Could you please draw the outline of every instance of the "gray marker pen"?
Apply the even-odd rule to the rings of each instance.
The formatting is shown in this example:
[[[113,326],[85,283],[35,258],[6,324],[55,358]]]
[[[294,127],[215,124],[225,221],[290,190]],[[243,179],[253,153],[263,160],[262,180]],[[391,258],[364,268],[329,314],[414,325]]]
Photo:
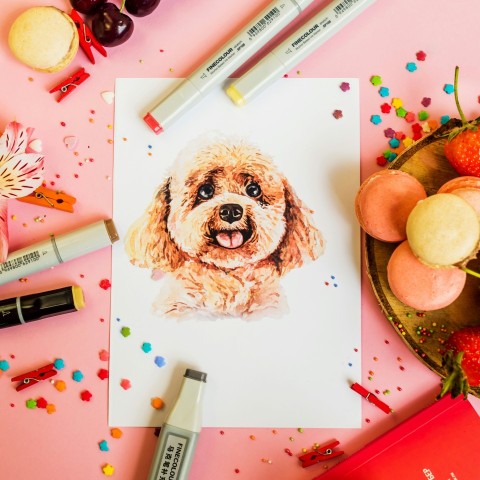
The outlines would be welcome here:
[[[110,245],[119,239],[119,237],[112,220],[108,219],[99,221],[59,236],[51,235],[49,239],[31,246],[10,253],[5,262],[0,264],[0,286],[4,284],[49,268]]]
[[[180,392],[176,402],[166,419],[161,429],[148,480],[187,480],[199,434],[201,429],[201,406],[203,387],[206,382],[207,374],[196,370],[186,369]]]

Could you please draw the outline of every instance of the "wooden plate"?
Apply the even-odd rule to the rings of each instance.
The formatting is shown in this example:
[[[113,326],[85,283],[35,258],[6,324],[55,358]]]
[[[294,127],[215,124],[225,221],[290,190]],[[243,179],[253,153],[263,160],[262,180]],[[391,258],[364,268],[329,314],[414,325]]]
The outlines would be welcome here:
[[[465,290],[454,303],[443,309],[429,312],[419,312],[401,303],[390,290],[387,279],[387,264],[391,254],[398,244],[383,243],[366,234],[365,250],[367,272],[376,296],[387,319],[417,357],[432,370],[441,376],[445,376],[442,361],[443,344],[452,332],[463,327],[480,324],[480,279],[467,274]],[[402,170],[416,177],[424,186],[428,195],[436,193],[440,186],[458,175],[449,163],[444,154],[445,135],[454,127],[460,125],[460,121],[453,119],[401,153],[389,168]],[[477,259],[470,262],[468,267],[476,271],[480,271],[480,261]],[[471,387],[470,393],[480,398],[480,387]]]

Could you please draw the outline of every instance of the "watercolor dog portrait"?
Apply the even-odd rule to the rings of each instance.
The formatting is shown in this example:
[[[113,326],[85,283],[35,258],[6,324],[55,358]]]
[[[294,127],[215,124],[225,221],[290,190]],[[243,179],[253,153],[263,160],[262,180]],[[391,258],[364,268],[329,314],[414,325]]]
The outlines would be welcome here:
[[[319,230],[315,227],[311,211],[296,194],[286,178],[276,167],[272,159],[259,148],[243,139],[234,140],[219,134],[208,134],[202,139],[195,140],[181,152],[163,183],[159,186],[149,207],[128,231],[125,243],[128,255],[133,264],[152,269],[154,277],[162,275],[160,293],[154,304],[154,310],[161,315],[176,316],[205,314],[248,317],[279,313],[286,308],[286,301],[279,279],[291,270],[319,257],[323,253],[324,241]]]
[[[185,367],[207,372],[209,381],[204,390],[203,427],[294,427],[353,428],[361,426],[361,397],[348,394],[350,382],[361,381],[360,236],[353,205],[360,182],[358,79],[282,79],[244,108],[235,107],[220,86],[161,135],[155,135],[142,120],[144,113],[181,80],[177,79],[116,79],[113,187],[113,218],[121,240],[112,246],[109,394],[109,424],[116,426],[161,426],[178,393]],[[151,398],[161,397],[166,408],[152,409]],[[346,80],[351,86],[347,93],[338,88]],[[341,119],[331,114],[342,109]]]

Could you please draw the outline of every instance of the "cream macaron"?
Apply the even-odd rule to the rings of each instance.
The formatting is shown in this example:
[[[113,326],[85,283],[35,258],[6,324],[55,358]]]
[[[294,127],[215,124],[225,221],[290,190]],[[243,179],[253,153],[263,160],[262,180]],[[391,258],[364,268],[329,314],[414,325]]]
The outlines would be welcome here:
[[[397,299],[406,305],[418,310],[429,311],[443,308],[454,302],[462,292],[466,281],[466,273],[458,268],[432,268],[424,264],[415,256],[410,248],[408,241],[404,241],[393,252],[387,265],[387,275],[390,288]]]
[[[357,193],[355,200],[355,212],[360,225],[365,232],[378,240],[386,242],[399,242],[406,239],[406,225],[408,216],[419,200],[425,199],[427,195],[423,186],[416,178],[409,174],[400,170],[386,169],[373,174],[364,181]]]
[[[480,239],[480,226],[479,219],[475,211],[462,197],[449,193],[440,193],[431,196],[417,204],[409,215],[406,228],[408,241],[413,252],[421,261],[432,267],[463,266],[471,259],[475,257],[478,250]]]
[[[17,17],[11,26],[8,37],[8,44],[13,54],[19,61],[36,70],[44,72],[55,72],[63,69],[72,61],[78,51],[79,41],[78,32],[74,22],[64,11],[52,6],[38,6],[26,10]]]

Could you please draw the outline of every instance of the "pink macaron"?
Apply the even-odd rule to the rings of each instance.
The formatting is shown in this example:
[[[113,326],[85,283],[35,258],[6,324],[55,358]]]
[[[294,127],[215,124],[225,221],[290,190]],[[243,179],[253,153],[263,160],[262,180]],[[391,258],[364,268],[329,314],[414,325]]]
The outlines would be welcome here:
[[[480,178],[472,176],[459,176],[443,184],[438,191],[438,193],[452,193],[462,198],[473,207],[479,217],[480,217]]]
[[[399,242],[406,239],[406,225],[409,214],[418,202],[427,197],[424,187],[416,178],[409,174],[400,170],[386,169],[369,176],[361,185],[355,200],[355,212],[360,225],[365,232],[378,240],[386,242]]]
[[[457,267],[439,268],[429,267],[420,261],[413,253],[407,241],[403,241],[393,252],[387,266],[388,281],[393,294],[404,304],[418,310],[425,311],[437,310],[446,307],[455,301],[461,293],[465,285],[466,279],[466,273]]]

